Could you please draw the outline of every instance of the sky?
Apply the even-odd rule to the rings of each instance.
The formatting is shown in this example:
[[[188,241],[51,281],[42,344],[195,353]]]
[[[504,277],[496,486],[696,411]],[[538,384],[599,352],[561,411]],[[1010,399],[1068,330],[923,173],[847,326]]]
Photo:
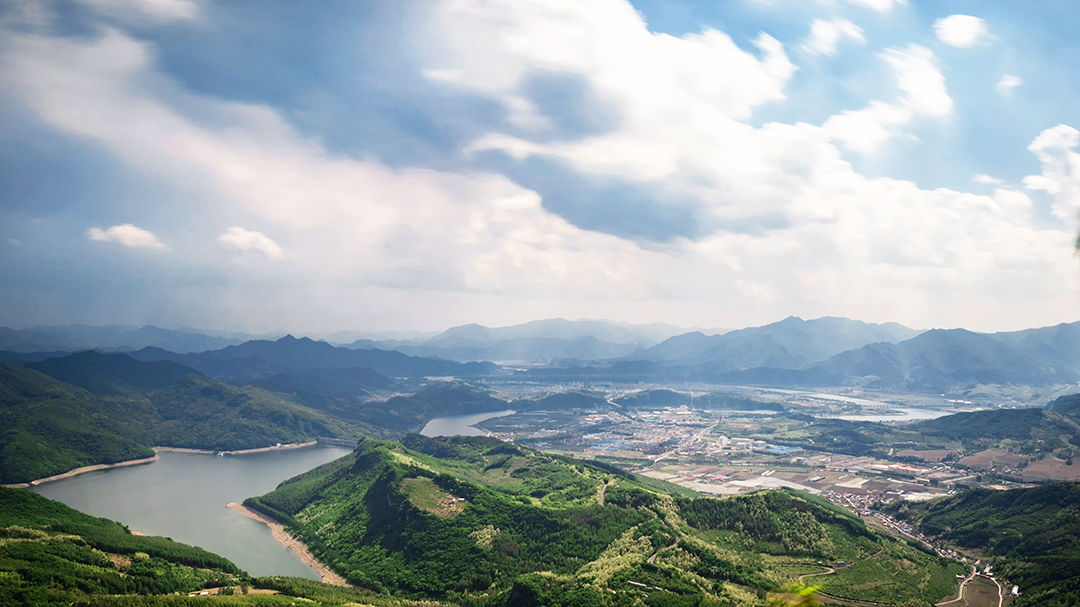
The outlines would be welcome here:
[[[796,317],[838,316],[924,328],[1012,330],[1080,320],[1080,261],[1074,249],[1080,210],[1080,16],[1070,0],[1023,3],[989,0],[398,0],[297,2],[264,0],[0,0],[0,325],[125,324],[241,331],[436,330],[471,322],[497,326],[555,317],[736,328]]]

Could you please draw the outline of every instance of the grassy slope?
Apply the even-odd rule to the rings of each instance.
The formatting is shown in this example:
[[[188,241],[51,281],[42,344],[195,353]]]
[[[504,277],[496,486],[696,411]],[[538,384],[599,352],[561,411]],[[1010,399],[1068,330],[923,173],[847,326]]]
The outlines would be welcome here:
[[[953,572],[962,569],[867,529],[858,519],[820,500],[777,490],[722,500],[670,496],[638,482],[632,475],[614,473],[585,461],[571,460],[484,438],[427,439],[409,436],[410,449],[397,444],[366,440],[353,454],[282,483],[275,491],[246,503],[287,523],[323,561],[356,584],[376,590],[483,605],[536,604],[632,604],[639,596],[647,605],[702,604],[761,605],[759,594],[791,579],[791,567],[806,567],[820,561],[869,561],[886,584],[862,589],[863,571],[840,572],[826,581],[826,591],[886,601],[896,589],[934,602],[954,590]],[[657,586],[646,598],[630,580]]]
[[[1080,483],[1061,483],[1026,489],[999,491],[979,489],[924,503],[901,502],[892,507],[893,513],[918,525],[924,533],[953,542],[962,547],[978,549],[997,561],[995,570],[1020,586],[1025,595],[1013,605],[1063,606],[1080,604]]]

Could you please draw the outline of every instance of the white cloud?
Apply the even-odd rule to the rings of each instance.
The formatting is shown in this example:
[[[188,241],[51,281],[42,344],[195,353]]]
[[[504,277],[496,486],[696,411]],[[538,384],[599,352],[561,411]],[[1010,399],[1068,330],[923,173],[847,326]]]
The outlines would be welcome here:
[[[937,38],[944,44],[960,48],[970,48],[989,39],[989,31],[984,21],[978,17],[957,14],[937,20],[933,25]]]
[[[271,259],[285,259],[284,251],[278,243],[261,232],[251,231],[235,225],[217,238],[219,243],[241,250],[256,250],[261,252]]]
[[[115,31],[94,40],[11,33],[0,39],[0,83],[56,131],[94,142],[134,169],[174,182],[223,216],[199,219],[196,225],[258,225],[288,244],[289,263],[226,269],[232,282],[213,298],[194,291],[175,306],[233,310],[240,323],[323,322],[333,329],[378,317],[398,325],[462,322],[484,311],[513,322],[524,316],[615,316],[631,319],[682,318],[687,324],[754,324],[792,313],[844,315],[878,321],[897,320],[916,326],[954,324],[977,328],[1022,318],[1060,318],[1073,314],[1078,281],[1071,252],[1072,225],[1045,228],[1032,219],[1030,200],[1018,192],[999,191],[990,196],[943,189],[924,190],[909,181],[861,176],[844,158],[827,129],[806,123],[751,125],[748,119],[765,103],[781,101],[794,70],[781,44],[763,33],[747,51],[722,32],[708,31],[680,38],[652,33],[625,2],[456,1],[439,4],[432,13],[431,66],[447,86],[509,104],[515,97],[529,100],[525,77],[536,67],[577,76],[620,117],[617,128],[574,141],[490,132],[471,146],[553,159],[575,170],[648,187],[700,203],[708,233],[695,240],[680,238],[644,246],[623,238],[578,228],[545,208],[539,195],[498,174],[389,167],[375,160],[343,157],[301,136],[272,109],[146,88],[155,75],[150,47]],[[890,135],[916,116],[945,116],[953,107],[928,50],[913,47],[883,55],[896,74],[902,97],[870,117]]]
[[[973,181],[983,184],[999,185],[1005,182],[1004,180],[996,178],[986,174],[978,174],[973,177]]]
[[[164,243],[160,242],[156,236],[151,232],[129,223],[113,226],[105,230],[95,227],[90,228],[87,233],[88,237],[95,241],[112,242],[117,242],[125,246],[135,248],[147,248],[163,250],[168,248]]]
[[[907,50],[888,49],[879,56],[891,66],[896,77],[897,85],[903,94],[900,100],[892,104],[874,100],[867,107],[860,110],[847,110],[829,118],[823,126],[826,132],[852,150],[862,153],[874,152],[885,141],[901,132],[901,127],[910,123],[918,116],[940,117],[949,114],[953,107],[953,102],[947,91],[944,77],[938,69],[934,54],[923,46],[910,45]]]
[[[809,37],[801,47],[803,51],[813,55],[820,55],[835,56],[838,52],[838,43],[844,38],[860,45],[865,44],[866,40],[862,29],[847,19],[837,17],[829,21],[816,19],[812,22]]]
[[[160,21],[187,20],[193,19],[199,15],[199,5],[192,0],[77,0],[99,11],[123,16],[132,15],[137,15]]]
[[[908,4],[907,0],[847,0],[850,4],[874,10],[880,12],[890,12],[894,6],[906,5]]]
[[[1032,143],[1028,149],[1034,153],[1042,165],[1042,174],[1025,177],[1023,183],[1028,189],[1045,191],[1054,196],[1053,213],[1062,220],[1073,223],[1080,209],[1080,154],[1074,150],[1080,143],[1080,131],[1064,124],[1044,130]]]
[[[1023,84],[1023,81],[1018,77],[1014,75],[1006,74],[997,82],[996,87],[998,93],[1004,96],[1011,96],[1013,89]]]

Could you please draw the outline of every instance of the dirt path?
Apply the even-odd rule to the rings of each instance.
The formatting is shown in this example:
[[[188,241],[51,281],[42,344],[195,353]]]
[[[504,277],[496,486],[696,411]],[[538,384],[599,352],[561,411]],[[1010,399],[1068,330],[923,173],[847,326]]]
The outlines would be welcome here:
[[[648,564],[653,564],[660,553],[669,550],[673,549],[678,546],[680,539],[677,533],[675,533],[675,541],[669,546],[663,547],[658,550],[651,556],[647,560]],[[671,529],[670,525],[665,522],[661,521],[665,526]]]
[[[599,505],[603,506],[605,502],[605,497],[607,485],[607,483],[605,483],[602,487],[600,494],[599,501]]]
[[[829,567],[828,571],[824,572],[805,574],[799,577],[797,581],[802,585],[804,578],[833,574],[837,571],[833,568]]]
[[[967,585],[974,577],[976,573],[976,569],[972,565],[972,572],[960,584],[957,598],[947,601],[936,603],[935,607],[952,604],[963,600],[964,591]]]
[[[283,545],[296,553],[304,563],[310,566],[321,578],[322,582],[329,584],[341,586],[349,586],[344,578],[334,572],[328,567],[319,561],[310,553],[305,545],[291,536],[279,522],[252,510],[238,503],[230,503],[226,507],[238,512],[249,518],[263,523],[270,527],[273,537]]]

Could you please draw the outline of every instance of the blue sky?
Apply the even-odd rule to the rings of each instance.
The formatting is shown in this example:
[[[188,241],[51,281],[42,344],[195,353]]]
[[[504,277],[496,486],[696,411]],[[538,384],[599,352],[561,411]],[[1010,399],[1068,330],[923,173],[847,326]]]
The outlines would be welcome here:
[[[594,0],[447,0],[318,3],[187,0],[9,0],[0,4],[0,325],[139,323],[248,331],[435,330],[468,322],[502,325],[555,316],[735,328],[784,318],[834,315],[913,326],[1008,330],[1077,320],[1080,265],[1072,248],[1080,205],[1079,19],[1069,2],[838,0],[739,0],[708,2]]]

